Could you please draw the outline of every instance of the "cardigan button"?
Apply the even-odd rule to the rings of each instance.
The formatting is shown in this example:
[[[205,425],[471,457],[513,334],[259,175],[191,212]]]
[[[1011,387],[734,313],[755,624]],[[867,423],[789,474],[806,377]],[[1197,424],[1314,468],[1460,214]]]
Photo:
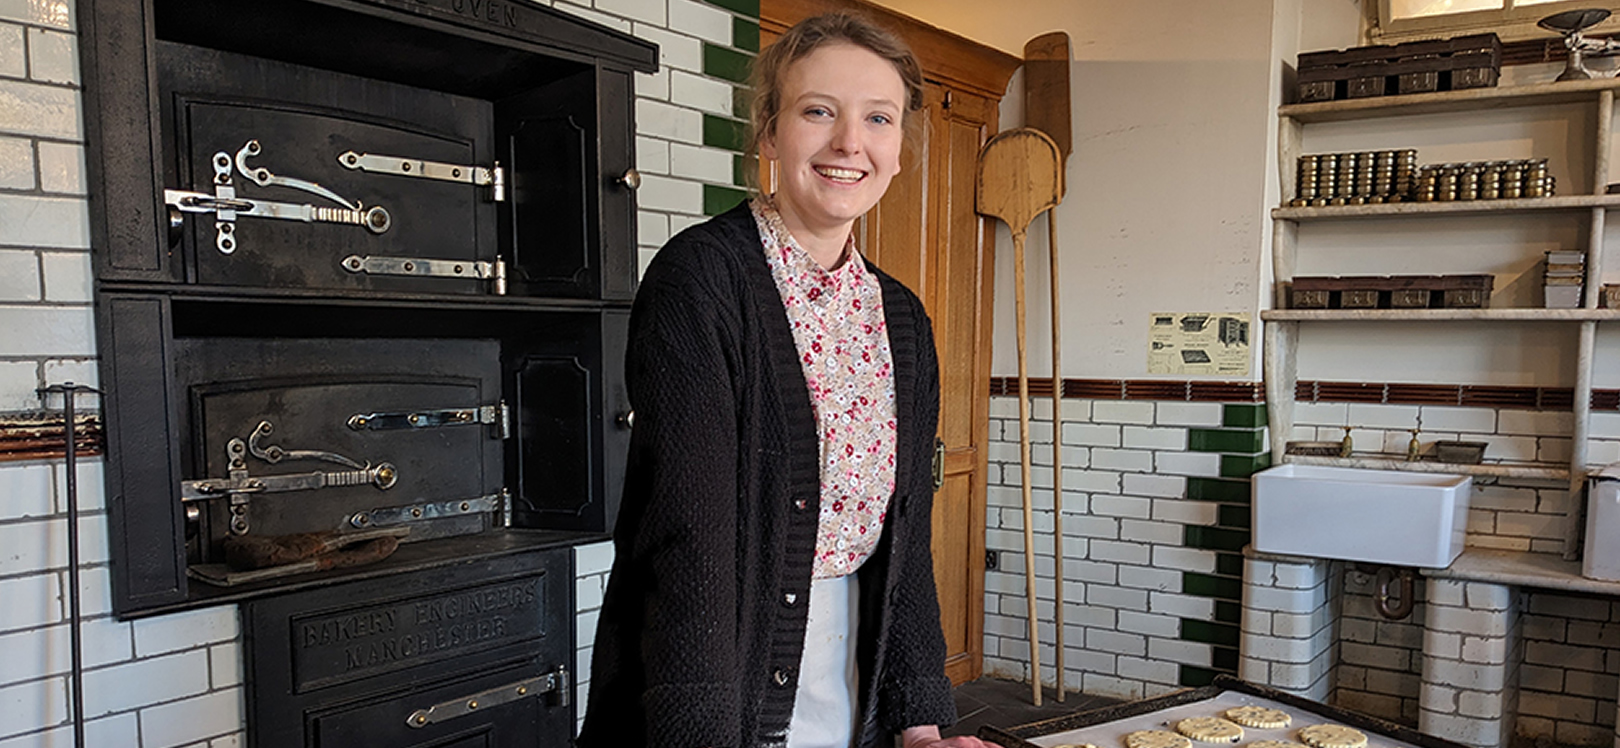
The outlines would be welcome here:
[[[792,607],[797,601],[798,597],[797,593],[789,592],[783,595],[783,605],[786,607]]]
[[[808,507],[808,503],[807,499],[801,497],[794,500],[794,506],[797,511],[805,511]]]
[[[781,687],[785,687],[789,684],[791,675],[789,671],[783,668],[779,668],[774,670],[772,677],[776,686]]]

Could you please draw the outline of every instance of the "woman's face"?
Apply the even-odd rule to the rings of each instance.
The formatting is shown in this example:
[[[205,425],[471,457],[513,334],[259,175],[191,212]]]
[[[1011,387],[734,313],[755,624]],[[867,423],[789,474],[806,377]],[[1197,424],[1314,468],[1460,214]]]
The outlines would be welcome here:
[[[777,207],[790,231],[807,230],[818,236],[841,230],[846,233],[854,221],[877,203],[900,168],[906,88],[892,64],[865,48],[847,42],[824,45],[788,67],[782,75],[781,107],[772,133],[761,141],[761,155],[778,162]]]

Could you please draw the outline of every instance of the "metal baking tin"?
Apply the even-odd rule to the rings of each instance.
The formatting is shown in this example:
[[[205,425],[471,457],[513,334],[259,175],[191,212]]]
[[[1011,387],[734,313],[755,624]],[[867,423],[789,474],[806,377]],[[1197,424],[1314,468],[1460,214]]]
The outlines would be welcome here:
[[[1367,734],[1369,748],[1467,748],[1461,744],[1418,732],[1417,730],[1364,714],[1346,710],[1221,674],[1211,685],[1009,728],[981,727],[977,736],[1009,748],[1045,748],[1070,743],[1089,743],[1102,748],[1123,748],[1123,735],[1137,730],[1156,729],[1175,731],[1167,722],[1194,716],[1218,716],[1231,707],[1245,705],[1269,706],[1289,712],[1293,719],[1289,727],[1269,730],[1245,727],[1245,737],[1238,748],[1257,740],[1286,740],[1297,742],[1296,732],[1303,727],[1324,722],[1351,726]],[[1218,745],[1193,742],[1195,748]]]

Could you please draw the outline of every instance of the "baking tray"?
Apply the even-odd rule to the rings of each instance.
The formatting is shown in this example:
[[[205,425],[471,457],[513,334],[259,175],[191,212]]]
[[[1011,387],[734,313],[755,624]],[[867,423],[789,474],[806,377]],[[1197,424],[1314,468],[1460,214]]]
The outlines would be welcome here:
[[[1158,729],[1174,732],[1174,722],[1193,716],[1221,716],[1226,709],[1249,704],[1285,710],[1294,718],[1288,727],[1276,729],[1244,728],[1244,740],[1231,746],[1241,748],[1258,740],[1283,740],[1298,742],[1297,733],[1302,727],[1325,723],[1343,724],[1360,730],[1368,736],[1368,748],[1468,748],[1459,743],[1431,736],[1389,721],[1324,704],[1222,674],[1211,685],[1008,728],[981,726],[977,736],[1007,748],[1048,748],[1069,743],[1094,745],[1100,748],[1124,748],[1123,735],[1138,730]],[[1223,744],[1193,742],[1194,748],[1214,748]]]

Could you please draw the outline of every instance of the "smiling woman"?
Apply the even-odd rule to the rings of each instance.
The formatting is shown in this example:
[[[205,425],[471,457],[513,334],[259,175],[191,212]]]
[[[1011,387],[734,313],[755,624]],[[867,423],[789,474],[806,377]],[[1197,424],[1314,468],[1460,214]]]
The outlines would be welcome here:
[[[577,744],[584,746],[779,746],[807,748],[887,747],[898,733],[908,748],[983,747],[974,737],[940,739],[939,726],[955,720],[930,551],[933,443],[940,408],[938,365],[930,322],[917,295],[865,260],[852,239],[855,221],[879,202],[899,170],[907,123],[922,106],[921,77],[916,61],[899,39],[855,16],[828,14],[797,24],[756,60],[752,151],[776,163],[779,189],[681,233],[659,251],[643,278],[630,325],[626,378],[637,415],[615,543],[616,557],[599,620],[586,721]]]
[[[759,155],[778,163],[776,207],[789,231],[821,266],[831,269],[842,260],[853,222],[877,203],[900,168],[905,89],[900,76],[876,54],[853,44],[839,43],[823,46],[793,65],[782,80],[783,112],[777,114],[772,130],[761,139]]]

